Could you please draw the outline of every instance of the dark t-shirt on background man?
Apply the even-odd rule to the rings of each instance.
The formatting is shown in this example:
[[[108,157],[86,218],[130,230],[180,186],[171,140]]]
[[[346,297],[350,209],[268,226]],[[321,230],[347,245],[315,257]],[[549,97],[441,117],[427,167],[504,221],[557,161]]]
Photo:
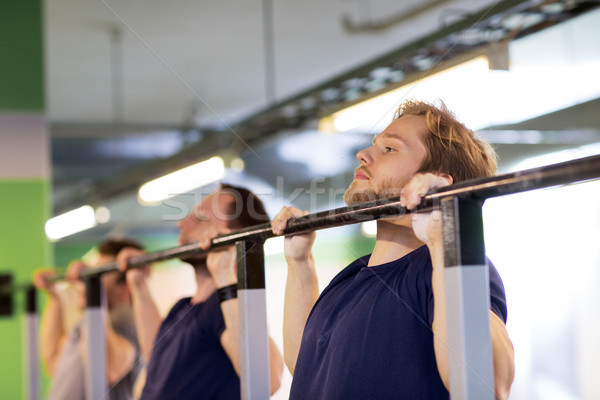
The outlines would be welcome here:
[[[240,381],[227,354],[221,345],[220,338],[225,328],[225,325],[217,296],[215,291],[205,302],[191,305],[189,297],[182,299],[175,304],[161,325],[152,352],[147,374],[146,383],[142,395],[143,400],[193,399],[240,399]]]

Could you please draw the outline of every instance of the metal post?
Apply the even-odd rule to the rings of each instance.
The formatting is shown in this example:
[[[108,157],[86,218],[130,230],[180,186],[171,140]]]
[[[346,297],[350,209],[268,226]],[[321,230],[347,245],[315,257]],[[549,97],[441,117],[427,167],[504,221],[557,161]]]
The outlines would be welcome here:
[[[25,338],[25,347],[27,386],[28,400],[37,400],[39,397],[39,376],[38,351],[38,326],[36,290],[34,286],[29,286],[26,291]]]
[[[86,396],[87,400],[99,400],[103,398],[107,392],[106,361],[106,349],[105,328],[103,318],[103,300],[101,282],[101,276],[94,276],[86,280],[86,295],[87,299],[85,316],[87,340],[87,354],[88,362],[86,368]]]
[[[456,196],[441,199],[445,265],[444,274],[447,309],[447,317],[448,349],[451,399],[459,400],[494,400],[493,366],[489,316],[490,305],[489,292],[489,272],[486,263],[483,233],[482,210],[483,201],[470,199],[462,199]]]
[[[256,241],[239,241],[237,245],[238,297],[240,340],[240,359],[241,399],[246,400],[269,399],[270,395],[269,350],[266,311],[265,280],[264,267],[264,242]]]
[[[13,298],[12,300],[13,293],[12,286],[13,288],[12,275],[10,274],[0,274],[0,316],[8,316],[12,315],[13,311]]]

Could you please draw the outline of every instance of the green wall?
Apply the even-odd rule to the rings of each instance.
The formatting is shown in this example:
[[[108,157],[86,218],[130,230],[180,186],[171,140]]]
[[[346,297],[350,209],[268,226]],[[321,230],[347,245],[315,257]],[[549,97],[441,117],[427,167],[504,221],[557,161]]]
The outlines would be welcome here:
[[[44,107],[42,20],[42,8],[40,0],[2,0],[0,4],[0,111],[12,110],[17,111],[43,111]]]
[[[47,219],[46,207],[48,199],[48,184],[46,180],[0,180],[0,272],[5,273],[10,272],[13,276],[13,282],[20,283],[31,282],[32,270],[47,265],[50,256],[50,248],[46,239],[42,223]],[[12,297],[15,311],[11,317],[0,317],[0,341],[1,345],[0,380],[0,399],[23,399],[24,395],[23,333],[22,329],[23,323],[24,297],[22,293],[17,293]]]
[[[0,123],[0,273],[12,273],[14,283],[29,283],[34,269],[47,265],[50,259],[50,247],[44,234],[44,222],[48,219],[49,199],[49,170],[40,159],[40,154],[47,154],[47,134],[43,115],[44,109],[44,95],[42,2],[38,0],[0,1],[0,116],[19,117],[4,119]],[[15,293],[13,297],[14,311],[12,316],[0,317],[0,399],[16,400],[26,398],[23,356],[23,318],[24,298],[23,293]],[[14,160],[16,153],[20,164],[8,160]],[[42,389],[48,380],[42,379]],[[30,144],[37,152],[30,150]]]

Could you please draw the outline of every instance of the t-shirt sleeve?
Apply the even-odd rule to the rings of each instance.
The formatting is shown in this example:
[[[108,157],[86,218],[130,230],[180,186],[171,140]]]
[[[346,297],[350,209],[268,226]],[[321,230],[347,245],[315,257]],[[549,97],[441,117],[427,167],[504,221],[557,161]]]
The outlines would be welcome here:
[[[208,304],[209,306],[207,316],[210,321],[208,326],[210,330],[212,335],[219,341],[225,329],[225,323],[217,296],[215,294],[209,299]]]
[[[506,298],[504,286],[501,278],[497,270],[491,261],[487,258],[487,262],[489,269],[490,293],[490,308],[506,325],[507,319],[507,311]]]
[[[114,310],[111,310],[110,315],[112,326],[115,332],[126,339],[134,346],[135,352],[135,361],[130,368],[129,372],[125,375],[121,377],[119,383],[111,389],[115,394],[125,390],[125,393],[129,393],[137,376],[145,363],[141,356],[137,336],[133,312],[131,308],[126,306],[118,307]],[[114,398],[112,394],[110,398]]]
[[[487,262],[489,270],[489,278],[490,308],[505,324],[507,320],[507,309],[505,292],[502,280],[497,270],[490,260],[487,258]],[[432,271],[431,268],[423,272],[427,287],[427,315],[430,327],[433,323],[434,303],[432,284]]]

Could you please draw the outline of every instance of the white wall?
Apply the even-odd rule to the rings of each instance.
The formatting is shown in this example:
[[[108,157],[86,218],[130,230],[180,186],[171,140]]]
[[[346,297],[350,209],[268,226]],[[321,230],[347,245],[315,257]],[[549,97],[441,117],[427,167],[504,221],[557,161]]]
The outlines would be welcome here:
[[[600,294],[597,287],[600,282],[600,181],[560,188],[540,190],[488,200],[484,207],[484,218],[487,254],[497,267],[504,281],[508,304],[508,320],[507,327],[515,348],[516,377],[511,396],[512,400],[561,399],[600,399],[600,383],[597,372],[600,367]]]

